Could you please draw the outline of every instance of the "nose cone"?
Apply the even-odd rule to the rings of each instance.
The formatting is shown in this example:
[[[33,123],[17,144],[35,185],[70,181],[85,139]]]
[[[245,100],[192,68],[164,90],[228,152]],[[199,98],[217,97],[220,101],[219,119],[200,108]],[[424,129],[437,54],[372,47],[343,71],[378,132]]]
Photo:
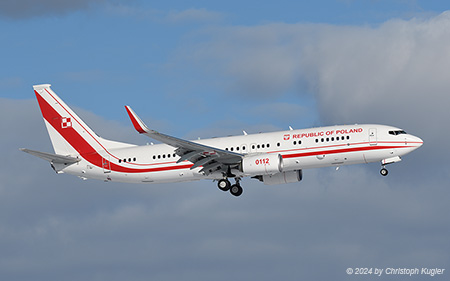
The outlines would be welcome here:
[[[423,145],[423,140],[420,138],[415,136],[411,136],[411,141],[409,142],[418,148]]]

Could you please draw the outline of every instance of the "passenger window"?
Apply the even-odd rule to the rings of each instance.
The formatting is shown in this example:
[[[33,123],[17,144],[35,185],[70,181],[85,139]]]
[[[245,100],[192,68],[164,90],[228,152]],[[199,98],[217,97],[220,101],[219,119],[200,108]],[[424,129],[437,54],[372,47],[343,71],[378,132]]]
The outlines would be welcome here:
[[[120,158],[119,161],[120,164],[122,162]]]
[[[265,146],[266,145],[262,144],[262,148],[265,148]]]
[[[259,143],[257,146],[258,150],[260,147]]]
[[[278,141],[277,146],[280,147],[280,143]]]
[[[347,140],[351,139],[350,138],[350,136],[347,136]]]
[[[270,146],[270,144],[267,144],[267,148],[271,147]]]
[[[293,144],[296,145],[298,143],[295,141],[293,141]]]
[[[133,158],[134,163],[136,160],[136,158]]]

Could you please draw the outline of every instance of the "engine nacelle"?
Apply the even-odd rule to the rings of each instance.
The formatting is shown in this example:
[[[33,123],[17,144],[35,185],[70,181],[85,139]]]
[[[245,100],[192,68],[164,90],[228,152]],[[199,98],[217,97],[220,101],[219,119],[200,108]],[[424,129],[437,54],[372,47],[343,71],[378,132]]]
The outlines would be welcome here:
[[[298,182],[302,180],[302,170],[298,170],[296,171],[291,171],[279,173],[271,175],[263,175],[262,177],[262,181],[267,185],[274,185],[290,183]]]
[[[283,171],[283,157],[279,154],[258,154],[260,155],[246,156],[242,161],[241,169],[243,173],[251,175],[267,175],[279,173]]]

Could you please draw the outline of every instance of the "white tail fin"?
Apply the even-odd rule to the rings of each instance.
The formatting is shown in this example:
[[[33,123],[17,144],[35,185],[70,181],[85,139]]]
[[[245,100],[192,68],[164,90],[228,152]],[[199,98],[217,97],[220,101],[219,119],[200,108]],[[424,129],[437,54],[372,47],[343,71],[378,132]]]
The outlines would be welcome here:
[[[105,151],[108,149],[124,147],[128,147],[132,145],[106,140],[99,137],[51,90],[50,84],[34,85],[33,87],[52,143],[56,155],[61,155],[80,156],[92,154],[101,151]]]

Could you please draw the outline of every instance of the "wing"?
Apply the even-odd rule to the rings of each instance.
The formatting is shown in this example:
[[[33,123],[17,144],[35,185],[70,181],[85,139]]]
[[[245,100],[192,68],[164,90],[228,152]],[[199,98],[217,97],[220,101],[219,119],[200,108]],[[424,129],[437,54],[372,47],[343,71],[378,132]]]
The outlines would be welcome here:
[[[178,163],[188,160],[194,164],[191,168],[192,169],[203,166],[201,172],[208,174],[219,169],[225,170],[227,166],[239,164],[242,160],[244,156],[243,154],[236,153],[218,148],[174,137],[149,129],[144,123],[129,106],[125,106],[128,114],[135,128],[139,133],[147,135],[149,137],[176,148],[175,153],[181,157],[177,162]]]

